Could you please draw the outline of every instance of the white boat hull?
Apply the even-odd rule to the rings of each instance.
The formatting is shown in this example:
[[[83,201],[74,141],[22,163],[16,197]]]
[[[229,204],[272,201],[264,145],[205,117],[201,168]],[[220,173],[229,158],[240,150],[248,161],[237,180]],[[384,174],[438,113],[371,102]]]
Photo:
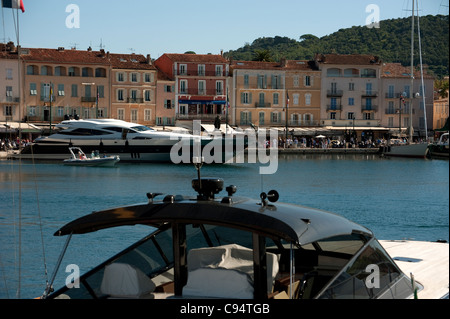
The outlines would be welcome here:
[[[387,147],[384,148],[383,154],[386,156],[402,157],[419,158],[425,158],[428,154],[428,144],[426,143],[420,143],[418,144],[398,145],[394,145]]]

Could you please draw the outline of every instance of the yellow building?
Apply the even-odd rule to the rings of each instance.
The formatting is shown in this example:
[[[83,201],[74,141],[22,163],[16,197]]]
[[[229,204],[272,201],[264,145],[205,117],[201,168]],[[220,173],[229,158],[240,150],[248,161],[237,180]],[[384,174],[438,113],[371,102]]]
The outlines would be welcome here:
[[[319,122],[320,108],[320,73],[315,66],[307,61],[282,60],[281,62],[237,61],[233,61],[230,68],[232,72],[232,80],[231,108],[233,125],[244,126],[255,125],[261,127],[283,127],[287,125],[291,128],[317,126]]]
[[[21,52],[21,58],[23,62],[23,85],[24,99],[23,106],[27,120],[33,122],[57,123],[65,118],[72,117],[87,118],[108,117],[110,102],[109,80],[110,66],[107,55],[103,50],[95,52],[90,49],[85,51],[75,50],[67,50],[61,47],[57,49],[47,49],[23,48]]]
[[[145,125],[155,125],[156,103],[156,93],[157,69],[153,66],[149,55],[146,57],[142,55],[132,54],[109,54],[109,59],[111,62],[111,117],[122,120]]]

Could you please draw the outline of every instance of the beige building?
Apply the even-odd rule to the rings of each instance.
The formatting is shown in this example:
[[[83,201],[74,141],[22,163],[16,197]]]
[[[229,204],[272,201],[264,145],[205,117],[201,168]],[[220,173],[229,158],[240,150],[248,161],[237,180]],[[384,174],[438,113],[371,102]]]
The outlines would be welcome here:
[[[1,81],[0,90],[0,123],[14,122],[18,122],[22,120],[23,116],[22,110],[20,108],[20,97],[19,74],[19,69],[17,49],[12,42],[5,44],[0,44],[0,77]]]
[[[89,49],[85,51],[75,50],[67,50],[61,47],[57,49],[22,49],[21,59],[23,60],[24,83],[23,87],[24,97],[23,105],[27,120],[32,122],[57,123],[65,118],[71,117],[88,118],[100,118],[109,116],[110,108],[110,87],[109,83],[110,65],[107,55],[104,51],[93,51]]]
[[[316,69],[314,64],[304,61],[283,60],[279,62],[239,61],[233,61],[230,68],[232,72],[232,86],[231,103],[232,123],[239,126],[255,125],[261,127],[285,127],[287,124],[289,128],[315,126],[319,125],[320,111],[320,72]]]
[[[109,54],[109,59],[111,63],[111,117],[118,119],[150,126],[155,125],[156,103],[156,94],[157,72],[155,66],[153,66],[149,55],[146,57],[142,55],[132,54]]]
[[[373,131],[378,131],[381,125],[380,102],[380,90],[381,60],[377,57],[369,55],[364,55],[318,54],[315,58],[316,63],[321,71],[321,125],[332,130],[336,130],[357,132],[359,139],[363,136],[372,139],[378,135]]]
[[[411,122],[414,130],[414,139],[423,138],[425,135],[425,126],[428,131],[433,130],[433,112],[434,78],[425,72],[424,75],[424,87],[422,87],[421,75],[420,71],[415,71],[413,84],[411,82],[410,67],[405,67],[398,63],[383,63],[381,77],[381,98],[382,104],[381,121],[381,125],[389,128],[390,133],[394,135],[399,133],[406,136],[409,135],[409,129]],[[425,125],[425,117],[427,124]]]

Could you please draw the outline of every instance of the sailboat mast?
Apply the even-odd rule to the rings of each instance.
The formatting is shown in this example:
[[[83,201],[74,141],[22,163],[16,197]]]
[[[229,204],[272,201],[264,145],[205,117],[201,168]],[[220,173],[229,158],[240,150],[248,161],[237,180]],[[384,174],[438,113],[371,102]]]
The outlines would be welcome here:
[[[414,0],[412,0],[412,13],[411,40],[411,59],[410,72],[411,80],[410,95],[409,116],[409,143],[413,143],[413,122],[412,113],[414,97],[414,43],[414,11],[415,9],[414,4]]]

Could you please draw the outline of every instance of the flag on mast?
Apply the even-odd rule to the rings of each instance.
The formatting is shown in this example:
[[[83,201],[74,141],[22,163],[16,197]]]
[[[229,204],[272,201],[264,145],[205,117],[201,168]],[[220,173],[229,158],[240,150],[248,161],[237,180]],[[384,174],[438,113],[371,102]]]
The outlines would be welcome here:
[[[4,8],[21,9],[22,12],[25,12],[24,3],[23,5],[23,0],[2,0],[2,5]]]

